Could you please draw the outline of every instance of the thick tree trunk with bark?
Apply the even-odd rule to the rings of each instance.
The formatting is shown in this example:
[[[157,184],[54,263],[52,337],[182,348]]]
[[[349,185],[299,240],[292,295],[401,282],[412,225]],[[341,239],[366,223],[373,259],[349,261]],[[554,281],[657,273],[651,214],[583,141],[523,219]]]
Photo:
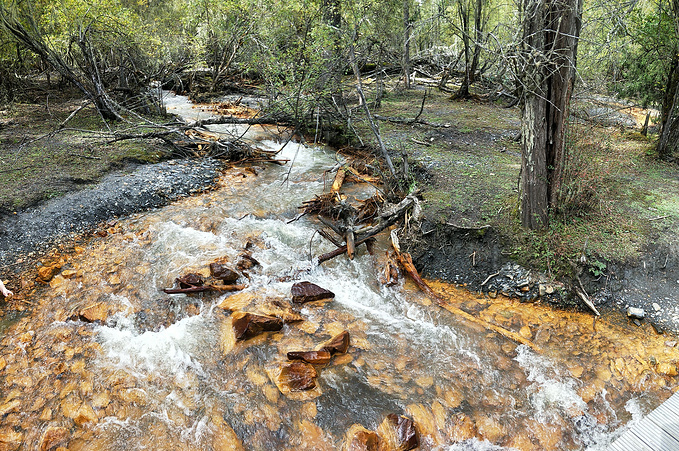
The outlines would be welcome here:
[[[524,15],[522,51],[521,55],[523,66],[519,76],[524,97],[522,124],[521,220],[523,226],[532,229],[547,227],[550,207],[557,206],[566,158],[565,135],[570,102],[575,76],[577,44],[581,26],[582,0],[523,0],[522,11]]]
[[[410,19],[410,0],[403,0],[403,15],[404,31],[403,54],[403,68],[405,84],[405,89],[411,89],[410,73],[411,69],[410,54],[410,49],[411,31],[412,25]]]
[[[679,56],[675,56],[672,69],[669,76],[662,107],[661,117],[662,127],[657,147],[659,159],[670,161],[679,158]]]

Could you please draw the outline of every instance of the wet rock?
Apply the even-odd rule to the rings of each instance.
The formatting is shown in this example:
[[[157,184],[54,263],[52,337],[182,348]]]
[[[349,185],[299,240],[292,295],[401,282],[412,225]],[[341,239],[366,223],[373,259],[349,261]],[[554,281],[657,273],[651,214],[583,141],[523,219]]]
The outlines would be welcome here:
[[[0,418],[9,413],[16,410],[17,411],[21,404],[21,402],[17,399],[15,399],[4,404],[0,405]]]
[[[0,449],[7,450],[13,450],[18,448],[21,444],[23,440],[23,434],[14,430],[13,428],[9,427],[5,427],[0,430]]]
[[[662,363],[658,364],[657,368],[657,372],[662,375],[664,375],[672,377],[679,375],[676,364],[665,362]]]
[[[48,427],[41,436],[38,448],[38,451],[48,451],[58,446],[66,443],[70,435],[69,429],[62,427]]]
[[[83,309],[79,313],[79,318],[83,321],[90,323],[96,322],[98,321],[102,323],[106,322],[108,315],[108,306],[106,303],[100,302],[89,306]]]
[[[313,364],[326,364],[330,361],[331,357],[331,352],[322,350],[320,351],[295,351],[287,353],[287,358],[291,360],[301,360],[308,363]]]
[[[399,451],[407,451],[419,447],[419,434],[412,419],[399,415],[393,414],[389,414],[379,426],[378,432],[383,441],[383,449]]]
[[[633,319],[644,319],[646,314],[645,313],[644,309],[640,308],[632,307],[628,307],[627,310],[627,316]]]
[[[651,322],[651,325],[657,334],[660,335],[664,334],[665,331],[664,330],[662,326],[655,322]]]
[[[77,271],[73,270],[63,270],[61,274],[63,278],[68,279],[70,279],[77,275]]]
[[[45,282],[49,282],[60,270],[60,266],[55,265],[53,266],[43,266],[38,269],[38,276],[41,281]]]
[[[380,439],[376,432],[369,430],[358,424],[353,424],[347,432],[344,443],[342,447],[342,451],[378,451],[380,443]]]
[[[209,265],[211,275],[216,279],[222,280],[226,284],[232,284],[236,282],[240,276],[240,274],[221,263],[214,262]]]
[[[203,286],[204,282],[204,278],[200,274],[194,273],[190,273],[176,279],[176,282],[179,284],[180,288],[188,288],[192,287]]]
[[[327,299],[331,299],[335,297],[334,293],[308,281],[294,283],[291,289],[292,299],[293,302],[301,304],[309,302]]]
[[[317,386],[315,380],[318,375],[314,367],[308,363],[302,362],[293,362],[282,366],[279,376],[279,382],[287,386],[292,391],[304,391],[312,389]]]
[[[291,323],[303,321],[305,319],[300,314],[296,312],[290,304],[282,300],[276,299],[262,305],[258,306],[257,310],[265,315],[274,316],[281,319],[286,323]]]
[[[320,350],[323,351],[328,351],[332,355],[342,353],[346,353],[348,349],[350,343],[350,339],[349,332],[344,331],[334,337],[329,341],[322,346]]]
[[[246,253],[240,255],[236,266],[239,271],[247,270],[260,265],[258,261],[250,255]]]
[[[250,338],[260,334],[266,331],[277,331],[283,328],[283,321],[280,319],[275,317],[259,315],[245,312],[238,312],[233,314],[232,319],[232,324],[236,339],[241,340]]]

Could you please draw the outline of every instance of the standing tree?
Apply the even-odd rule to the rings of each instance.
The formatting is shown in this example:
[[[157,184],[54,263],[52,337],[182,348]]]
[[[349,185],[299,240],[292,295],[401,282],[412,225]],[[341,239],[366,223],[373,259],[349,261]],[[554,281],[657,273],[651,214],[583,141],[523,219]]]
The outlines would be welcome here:
[[[557,204],[566,159],[565,150],[565,136],[569,107],[575,76],[577,47],[581,24],[582,0],[521,0],[520,7],[522,35],[514,69],[521,86],[523,104],[521,140],[522,148],[522,162],[520,186],[521,220],[523,226],[532,229],[541,229],[548,225],[549,209]]]
[[[410,89],[411,87],[410,73],[411,69],[410,54],[410,46],[412,27],[410,16],[410,0],[403,0],[403,21],[404,29],[402,66],[404,71],[405,89]]]
[[[481,51],[484,43],[484,29],[488,20],[486,9],[484,9],[484,5],[487,6],[487,0],[457,0],[455,6],[459,21],[459,26],[458,31],[462,40],[465,65],[465,74],[458,92],[453,96],[456,98],[468,98],[470,95],[469,88],[476,80]]]
[[[661,117],[662,127],[657,149],[660,158],[666,160],[671,160],[679,158],[679,37],[679,0],[670,0],[671,4],[671,15],[673,23],[674,45],[674,51],[663,99]]]

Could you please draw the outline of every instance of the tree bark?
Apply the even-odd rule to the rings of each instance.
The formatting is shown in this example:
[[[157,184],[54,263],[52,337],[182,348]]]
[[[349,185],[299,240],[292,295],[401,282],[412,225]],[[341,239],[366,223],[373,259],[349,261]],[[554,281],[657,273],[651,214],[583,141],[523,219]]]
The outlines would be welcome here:
[[[523,0],[522,6],[523,20],[523,39],[520,57],[523,64],[518,78],[522,86],[523,100],[522,131],[521,214],[522,226],[532,229],[541,229],[548,225],[550,207],[557,206],[566,160],[565,137],[570,101],[574,83],[578,40],[581,24],[582,0]]]
[[[410,0],[403,0],[403,13],[404,33],[403,56],[403,66],[405,85],[405,89],[411,89],[410,73],[411,69],[410,58],[410,51],[411,29],[412,25],[410,21]]]
[[[669,76],[662,107],[661,118],[661,130],[657,148],[659,158],[663,160],[669,161],[679,156],[679,56],[675,55],[672,68]]]

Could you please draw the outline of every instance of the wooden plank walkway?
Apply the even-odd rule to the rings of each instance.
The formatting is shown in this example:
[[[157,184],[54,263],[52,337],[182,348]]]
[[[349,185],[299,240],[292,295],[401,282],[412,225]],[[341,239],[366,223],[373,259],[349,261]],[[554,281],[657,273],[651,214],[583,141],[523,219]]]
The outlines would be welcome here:
[[[677,392],[633,427],[628,430],[610,445],[609,449],[616,451],[666,451],[679,450],[679,392]]]

